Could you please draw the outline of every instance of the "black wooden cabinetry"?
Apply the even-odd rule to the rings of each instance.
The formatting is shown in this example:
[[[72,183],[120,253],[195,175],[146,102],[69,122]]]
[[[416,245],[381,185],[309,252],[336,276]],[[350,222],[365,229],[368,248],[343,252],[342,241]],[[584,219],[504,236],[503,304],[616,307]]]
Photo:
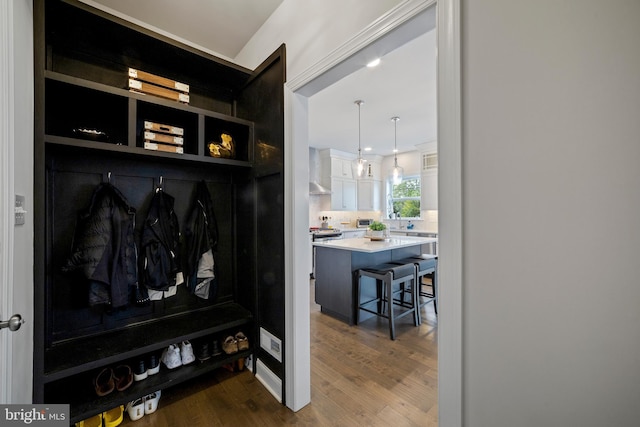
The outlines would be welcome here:
[[[71,423],[210,371],[250,353],[261,358],[284,381],[284,365],[258,350],[258,331],[261,326],[284,339],[284,298],[283,171],[285,50],[283,45],[255,70],[249,70],[204,53],[75,1],[34,0],[35,90],[35,308],[34,403],[70,403]],[[176,295],[141,307],[131,304],[117,311],[88,305],[85,285],[60,270],[70,253],[78,211],[86,207],[96,186],[108,180],[119,189],[136,210],[136,237],[140,234],[154,191],[159,185],[175,199],[175,211],[183,228],[199,181],[204,180],[212,197],[220,234],[217,254],[218,296],[214,302],[192,296],[182,285]],[[189,339],[194,345],[203,340],[221,339],[242,330],[250,339],[250,350],[171,370],[164,369],[124,391],[98,397],[93,390],[92,379],[100,369],[160,353],[169,345]],[[129,91],[127,73],[129,66],[191,85],[188,105]],[[144,149],[142,133],[145,120],[184,128],[184,155]],[[237,146],[234,160],[210,157],[206,146],[223,132],[231,134]],[[73,132],[77,128],[94,129],[104,133],[98,140]]]

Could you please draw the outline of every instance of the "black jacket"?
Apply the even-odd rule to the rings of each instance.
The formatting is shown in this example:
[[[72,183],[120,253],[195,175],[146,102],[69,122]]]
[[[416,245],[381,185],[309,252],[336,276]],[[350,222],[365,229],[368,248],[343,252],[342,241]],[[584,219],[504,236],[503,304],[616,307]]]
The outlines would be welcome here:
[[[134,237],[135,217],[136,210],[128,204],[126,199],[119,190],[109,183],[101,183],[94,191],[90,204],[86,209],[80,212],[76,228],[71,255],[61,269],[65,272],[78,272],[89,284],[89,305],[108,304],[115,308],[124,306],[128,303],[129,287],[137,285],[137,250]]]
[[[176,284],[176,276],[180,269],[180,260],[179,245],[180,237],[178,220],[174,210],[174,198],[159,188],[153,196],[147,217],[142,230],[141,247],[141,255],[142,283],[149,289],[164,291]]]
[[[210,195],[205,182],[201,180],[197,185],[195,198],[186,224],[184,235],[184,248],[183,252],[184,262],[183,274],[190,292],[206,299],[213,300],[217,297],[217,278],[214,260],[218,242],[218,227]],[[200,289],[205,283],[208,288]],[[207,252],[209,256],[204,256]]]

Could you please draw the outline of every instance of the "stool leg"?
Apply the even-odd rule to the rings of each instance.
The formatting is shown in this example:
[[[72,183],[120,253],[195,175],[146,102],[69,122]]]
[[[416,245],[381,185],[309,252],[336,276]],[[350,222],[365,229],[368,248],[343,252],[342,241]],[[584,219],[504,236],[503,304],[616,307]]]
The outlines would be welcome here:
[[[391,340],[395,340],[395,331],[393,301],[392,287],[393,277],[393,273],[391,272],[386,275],[384,283],[386,295],[389,307],[389,314],[388,312],[389,320],[389,326],[390,336]]]
[[[378,313],[384,313],[386,307],[385,306],[385,296],[384,283],[380,280],[376,279],[376,296],[379,298],[377,304],[377,309]]]
[[[436,268],[433,274],[432,279],[432,286],[434,297],[434,301],[433,299],[434,304],[434,308],[436,316],[437,316],[438,312],[437,307],[438,296],[437,285],[437,265]]]
[[[353,274],[356,276],[356,285],[355,306],[356,309],[354,323],[357,326],[359,322],[360,306],[361,280],[361,275],[359,271]]]
[[[414,322],[415,326],[419,326],[421,323],[421,317],[419,301],[420,301],[419,294],[419,285],[421,278],[418,277],[418,270],[417,266],[414,266],[414,274],[412,286],[412,296],[411,294],[412,301],[412,305],[414,312]]]

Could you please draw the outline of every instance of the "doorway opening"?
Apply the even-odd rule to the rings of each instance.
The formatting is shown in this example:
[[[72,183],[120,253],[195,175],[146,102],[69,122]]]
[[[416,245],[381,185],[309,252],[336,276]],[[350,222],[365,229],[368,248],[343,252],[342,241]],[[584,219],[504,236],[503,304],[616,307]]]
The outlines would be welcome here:
[[[308,168],[309,160],[308,127],[309,97],[353,71],[353,64],[348,61],[374,46],[373,40],[388,40],[383,36],[401,28],[407,29],[407,24],[437,3],[433,1],[403,2],[387,16],[377,21],[339,49],[297,78],[288,82],[285,87],[286,144],[285,165],[287,180],[285,191],[289,196],[286,209],[289,220],[285,234],[286,240],[295,244],[284,253],[288,260],[287,275],[287,316],[293,320],[286,321],[289,362],[286,368],[287,406],[295,411],[306,405],[310,400],[309,331],[309,286],[302,286],[309,281],[307,251],[309,222]],[[440,295],[439,308],[439,340],[438,347],[439,395],[438,404],[440,413],[446,412],[453,425],[461,424],[462,357],[461,324],[461,249],[460,128],[459,0],[440,0],[436,14],[438,42],[438,150],[440,158],[439,185],[440,236],[447,231],[447,236],[440,240],[440,283],[448,286]],[[443,220],[444,212],[451,215]]]

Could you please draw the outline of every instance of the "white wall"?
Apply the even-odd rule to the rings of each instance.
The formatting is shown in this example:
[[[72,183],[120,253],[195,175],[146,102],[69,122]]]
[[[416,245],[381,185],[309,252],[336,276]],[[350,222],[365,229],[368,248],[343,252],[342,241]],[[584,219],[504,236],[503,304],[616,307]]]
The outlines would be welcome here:
[[[640,249],[640,41],[640,1],[554,0],[527,2],[507,0],[467,1],[462,2],[462,62],[464,282],[464,419],[467,426],[628,426],[640,424],[640,292],[638,269]]]

